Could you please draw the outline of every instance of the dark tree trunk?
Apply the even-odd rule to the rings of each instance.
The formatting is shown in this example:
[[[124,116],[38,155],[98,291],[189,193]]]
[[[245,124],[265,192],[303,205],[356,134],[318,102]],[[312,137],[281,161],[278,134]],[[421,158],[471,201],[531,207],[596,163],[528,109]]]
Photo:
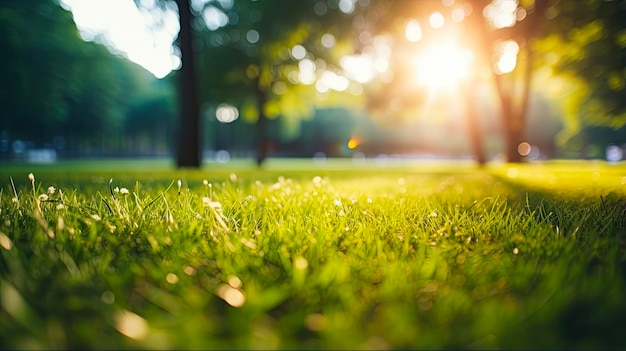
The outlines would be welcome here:
[[[476,113],[475,98],[471,93],[473,91],[467,86],[465,86],[462,93],[465,100],[464,108],[470,143],[476,161],[481,167],[487,162],[482,141],[483,137],[480,130],[479,125],[478,117]]]
[[[256,92],[257,98],[258,109],[259,113],[257,123],[257,135],[258,141],[257,150],[257,157],[256,161],[258,166],[261,166],[267,157],[268,151],[267,123],[268,121],[266,114],[265,116],[264,107],[267,99],[266,97],[266,93],[260,89],[257,82]]]
[[[193,16],[191,12],[191,7],[190,0],[176,0],[179,11],[180,27],[179,42],[181,53],[181,58],[182,66],[180,70],[179,85],[179,106],[180,120],[178,133],[176,161],[178,168],[199,168],[201,164],[201,132],[199,103],[195,69],[195,59],[192,45],[193,33],[192,24]]]
[[[519,43],[526,55],[524,67],[519,67],[519,60],[514,72],[503,75],[498,75],[492,70],[493,77],[496,88],[496,93],[499,97],[501,104],[501,118],[504,131],[503,136],[505,145],[504,154],[506,162],[521,162],[523,158],[518,151],[518,146],[524,139],[532,71],[532,53],[528,43],[535,33],[546,10],[551,3],[547,0],[537,0],[533,10],[526,19],[511,28],[494,31],[488,31],[482,11],[474,11],[469,17],[469,24],[472,29],[467,31],[475,38],[480,54],[480,61],[484,64],[491,65],[490,53],[492,49],[491,45],[497,40],[508,39],[514,39]],[[474,0],[474,9],[482,9],[489,3],[484,0]],[[520,89],[515,84],[519,83]]]

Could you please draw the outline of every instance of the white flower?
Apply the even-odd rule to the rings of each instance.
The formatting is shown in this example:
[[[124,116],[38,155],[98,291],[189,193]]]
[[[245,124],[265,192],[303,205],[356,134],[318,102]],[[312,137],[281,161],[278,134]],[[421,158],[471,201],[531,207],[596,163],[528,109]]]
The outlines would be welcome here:
[[[519,250],[517,247],[513,249],[513,254],[515,255],[519,254]]]
[[[209,185],[208,180],[205,179],[202,181],[203,185],[208,186]]]
[[[237,175],[235,173],[231,173],[229,177],[231,182],[237,182]]]
[[[126,188],[121,188],[119,191],[121,195],[127,195],[129,194],[129,190]]]
[[[91,217],[96,221],[100,221],[101,219],[101,217],[99,215],[95,214],[91,215]]]
[[[28,178],[32,184],[33,182],[34,184],[35,178],[33,173],[29,173],[28,176]]]
[[[56,191],[56,189],[52,186],[50,186],[49,188],[48,186],[47,193],[50,195],[54,194]]]
[[[333,202],[334,205],[337,206],[342,206],[342,204],[341,200],[337,199],[336,198]]]
[[[212,208],[213,209],[221,209],[222,207],[221,203],[216,201],[210,201],[212,200],[208,197],[204,197],[202,198],[203,206]]]
[[[40,202],[41,201],[47,201],[48,199],[48,195],[44,194],[40,194],[38,198]]]

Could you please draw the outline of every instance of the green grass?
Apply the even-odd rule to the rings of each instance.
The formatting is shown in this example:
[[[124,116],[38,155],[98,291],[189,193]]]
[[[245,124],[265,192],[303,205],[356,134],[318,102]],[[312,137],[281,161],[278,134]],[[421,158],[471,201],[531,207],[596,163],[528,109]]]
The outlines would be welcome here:
[[[600,163],[553,163],[529,165],[495,165],[479,170],[468,164],[440,163],[353,167],[349,162],[333,161],[320,165],[303,160],[287,161],[272,160],[260,171],[247,163],[211,164],[198,171],[175,171],[168,162],[138,162],[62,163],[50,166],[9,165],[0,171],[4,184],[0,192],[0,347],[5,348],[278,349],[493,348],[619,348],[625,345],[626,292],[626,166]],[[34,172],[35,182],[30,183],[27,173]]]

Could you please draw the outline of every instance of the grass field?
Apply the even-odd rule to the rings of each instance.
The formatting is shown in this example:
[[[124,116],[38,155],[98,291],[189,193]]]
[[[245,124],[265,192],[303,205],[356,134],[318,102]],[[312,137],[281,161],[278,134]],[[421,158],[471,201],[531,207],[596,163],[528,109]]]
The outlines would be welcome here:
[[[67,162],[50,165],[9,164],[0,166],[0,348],[274,349],[511,348],[624,349],[626,342],[626,166],[596,162],[559,162],[518,165],[491,165],[482,169],[460,162],[368,163],[356,166],[348,161],[334,160],[321,164],[306,160],[271,160],[261,170],[246,162],[207,165],[201,170],[174,170],[168,161],[131,160]]]

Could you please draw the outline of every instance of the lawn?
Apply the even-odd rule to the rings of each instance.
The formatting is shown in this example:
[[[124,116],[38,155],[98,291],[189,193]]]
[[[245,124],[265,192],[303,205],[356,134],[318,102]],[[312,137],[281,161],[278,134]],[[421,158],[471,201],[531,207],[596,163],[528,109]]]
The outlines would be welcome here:
[[[0,175],[0,348],[258,349],[523,348],[624,348],[626,339],[626,166],[594,162],[557,162],[519,165],[493,165],[480,169],[463,162],[366,163],[354,166],[350,161],[271,160],[261,170],[248,163],[208,164],[201,170],[174,171],[167,161],[127,161],[69,162],[52,165],[3,164]]]

